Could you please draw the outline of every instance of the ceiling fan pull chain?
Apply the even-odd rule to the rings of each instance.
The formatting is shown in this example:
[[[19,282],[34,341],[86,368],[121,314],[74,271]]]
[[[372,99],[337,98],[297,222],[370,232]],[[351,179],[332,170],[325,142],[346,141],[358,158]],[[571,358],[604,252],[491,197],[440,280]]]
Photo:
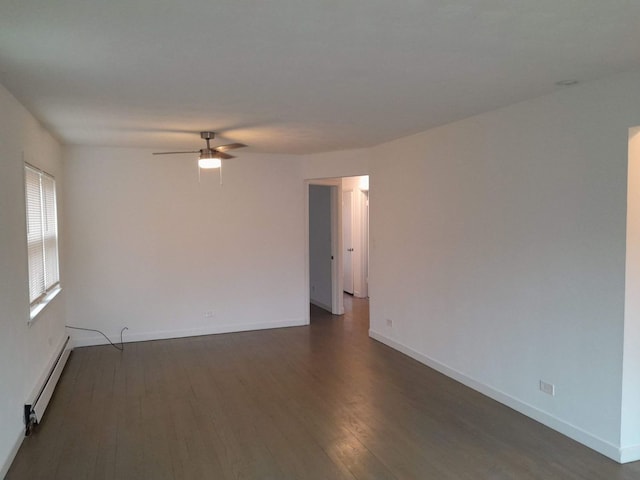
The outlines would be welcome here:
[[[200,185],[201,181],[201,168],[198,162],[197,166],[198,170],[198,182]]]
[[[221,159],[220,170],[219,168],[220,183],[221,187],[223,184],[222,173],[223,167],[223,163],[224,163]]]

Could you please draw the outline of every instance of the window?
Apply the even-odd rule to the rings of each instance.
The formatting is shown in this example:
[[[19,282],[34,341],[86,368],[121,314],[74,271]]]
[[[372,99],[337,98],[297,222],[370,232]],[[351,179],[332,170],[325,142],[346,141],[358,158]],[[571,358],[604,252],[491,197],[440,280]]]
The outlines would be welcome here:
[[[29,296],[31,307],[31,318],[33,318],[59,290],[58,240],[57,223],[55,180],[52,176],[25,163],[25,183],[29,280]]]

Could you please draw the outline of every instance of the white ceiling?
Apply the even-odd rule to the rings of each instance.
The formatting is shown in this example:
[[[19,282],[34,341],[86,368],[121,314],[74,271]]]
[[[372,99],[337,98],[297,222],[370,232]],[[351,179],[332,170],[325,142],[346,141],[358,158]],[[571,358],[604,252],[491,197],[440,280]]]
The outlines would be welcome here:
[[[73,144],[167,148],[201,148],[198,131],[209,129],[222,132],[220,140],[246,142],[257,152],[306,153],[369,146],[559,89],[554,82],[569,79],[585,81],[640,67],[640,1],[632,0],[137,0],[0,0],[0,81],[62,141]]]

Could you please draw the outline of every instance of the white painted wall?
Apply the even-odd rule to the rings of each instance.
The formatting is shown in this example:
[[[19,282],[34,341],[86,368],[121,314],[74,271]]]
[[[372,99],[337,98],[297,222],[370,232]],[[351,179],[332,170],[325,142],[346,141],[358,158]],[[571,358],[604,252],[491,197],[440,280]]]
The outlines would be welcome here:
[[[304,324],[308,306],[304,289],[304,186],[300,178],[298,157],[244,154],[235,160],[224,163],[224,186],[219,185],[217,171],[202,172],[202,183],[198,184],[196,161],[182,156],[152,157],[150,150],[70,147],[67,152],[65,201],[67,222],[66,243],[70,255],[66,264],[68,292],[67,305],[69,324],[99,329],[115,338],[123,326],[129,326],[124,340],[139,340]],[[72,332],[80,344],[95,344],[103,342],[97,335]],[[205,317],[205,312],[213,312],[213,317]]]
[[[310,302],[329,311],[332,311],[332,274],[331,216],[331,186],[309,185],[309,248]]]
[[[369,174],[369,162],[371,154],[371,149],[355,149],[349,150],[308,155],[304,156],[301,168],[302,178],[307,179],[313,179],[356,176]]]
[[[622,374],[624,321],[628,127],[640,124],[640,73],[635,72],[581,85],[379,146],[371,152],[371,335],[617,459],[637,438],[637,431],[621,435]],[[556,385],[556,397],[547,396],[537,389],[540,378]],[[626,373],[637,377],[640,373],[635,367]]]
[[[622,387],[622,418],[621,445],[626,446],[625,455],[631,458],[640,458],[640,128],[636,127],[630,130],[629,139],[629,160],[627,202],[627,237],[625,311],[624,336],[623,382]]]
[[[23,408],[25,402],[53,359],[64,336],[64,298],[66,291],[64,266],[60,267],[63,291],[36,317],[35,321],[28,327],[29,309],[23,158],[55,176],[58,195],[58,209],[62,209],[60,194],[63,184],[60,147],[58,143],[4,87],[0,86],[0,478],[4,477],[24,435]],[[59,218],[59,231],[64,232],[64,218]],[[61,244],[60,255],[64,259],[64,248]]]

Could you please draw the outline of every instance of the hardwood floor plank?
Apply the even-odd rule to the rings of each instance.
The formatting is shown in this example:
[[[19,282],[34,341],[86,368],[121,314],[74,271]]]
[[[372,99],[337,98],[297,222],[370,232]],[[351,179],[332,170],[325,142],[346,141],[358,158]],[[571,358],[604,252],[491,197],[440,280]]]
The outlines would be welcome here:
[[[357,480],[452,479],[639,480],[640,463],[620,465],[368,337],[368,302],[345,295],[346,314],[339,318],[313,306],[311,326],[127,344],[123,353],[108,346],[75,349],[70,359],[43,421],[33,436],[25,440],[6,479],[201,479],[332,479]]]

